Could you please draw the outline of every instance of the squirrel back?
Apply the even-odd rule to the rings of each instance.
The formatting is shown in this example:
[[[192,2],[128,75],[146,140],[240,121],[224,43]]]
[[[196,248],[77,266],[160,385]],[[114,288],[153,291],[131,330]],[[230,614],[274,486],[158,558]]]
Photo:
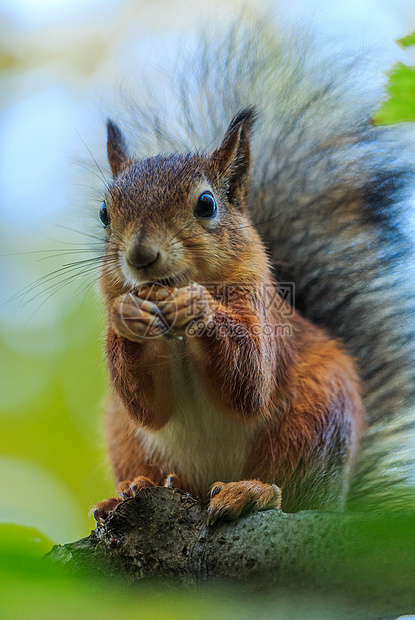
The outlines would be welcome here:
[[[402,130],[370,126],[370,114],[376,104],[375,98],[364,96],[353,83],[359,70],[348,60],[322,58],[320,51],[306,36],[301,44],[289,34],[283,35],[261,21],[250,24],[242,19],[222,36],[217,33],[202,43],[195,53],[178,67],[167,90],[158,102],[148,86],[146,99],[142,105],[135,103],[128,110],[132,141],[138,155],[149,156],[159,152],[202,150],[217,144],[234,114],[242,108],[255,105],[260,117],[252,140],[253,162],[249,200],[250,214],[271,258],[276,280],[294,285],[294,294],[289,301],[307,318],[343,342],[348,353],[355,359],[363,386],[363,399],[369,423],[350,493],[349,505],[361,508],[375,504],[385,507],[389,497],[392,507],[405,495],[388,490],[404,483],[411,467],[405,448],[413,438],[415,382],[415,304],[411,274],[413,267],[413,241],[409,232],[411,212],[409,196],[415,169],[405,156],[405,141]]]

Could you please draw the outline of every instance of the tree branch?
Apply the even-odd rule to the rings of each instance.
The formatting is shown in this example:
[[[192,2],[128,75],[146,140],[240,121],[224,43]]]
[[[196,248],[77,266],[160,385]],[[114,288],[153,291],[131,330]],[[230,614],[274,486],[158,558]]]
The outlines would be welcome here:
[[[99,525],[88,538],[62,546],[55,546],[48,555],[50,559],[63,563],[77,571],[92,567],[95,574],[122,575],[130,582],[146,578],[165,577],[191,584],[210,579],[247,584],[257,589],[280,587],[304,591],[348,595],[383,614],[388,610],[395,615],[415,610],[415,528],[413,515],[380,515],[356,513],[325,513],[304,511],[296,514],[285,514],[280,511],[270,511],[243,517],[232,523],[218,523],[211,527],[206,526],[206,504],[188,494],[168,488],[142,489],[138,496],[121,503],[103,525]]]

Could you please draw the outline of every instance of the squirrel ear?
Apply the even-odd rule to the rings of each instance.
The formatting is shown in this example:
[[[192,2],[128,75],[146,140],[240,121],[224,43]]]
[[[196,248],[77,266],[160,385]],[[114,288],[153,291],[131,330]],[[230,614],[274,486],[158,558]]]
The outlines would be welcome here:
[[[109,163],[114,176],[116,176],[121,170],[123,164],[130,160],[126,141],[119,127],[109,119],[107,121],[107,150]]]
[[[247,108],[240,111],[231,121],[221,145],[213,153],[211,157],[219,176],[226,180],[228,187],[228,198],[229,202],[241,205],[247,194],[250,170],[251,153],[250,142],[251,131],[257,115],[254,108]]]

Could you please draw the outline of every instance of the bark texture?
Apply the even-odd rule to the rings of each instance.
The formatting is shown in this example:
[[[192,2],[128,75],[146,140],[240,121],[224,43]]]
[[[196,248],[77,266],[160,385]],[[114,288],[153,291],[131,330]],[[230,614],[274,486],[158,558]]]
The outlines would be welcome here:
[[[393,516],[351,513],[324,513],[305,511],[294,514],[271,511],[246,516],[233,523],[220,522],[209,528],[206,524],[206,504],[190,495],[166,487],[140,490],[139,495],[120,504],[103,525],[99,525],[87,538],[62,546],[55,546],[48,555],[50,559],[67,565],[77,571],[92,567],[95,574],[120,575],[132,582],[148,578],[164,577],[189,584],[197,584],[207,580],[247,584],[255,590],[282,588],[301,593],[309,591],[351,597],[373,611],[371,617],[388,617],[387,612],[397,615],[415,611],[415,525],[413,515]]]

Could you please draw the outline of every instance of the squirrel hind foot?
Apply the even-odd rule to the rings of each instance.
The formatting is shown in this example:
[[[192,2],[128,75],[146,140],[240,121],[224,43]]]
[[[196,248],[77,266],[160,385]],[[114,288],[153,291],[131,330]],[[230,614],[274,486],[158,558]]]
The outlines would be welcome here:
[[[219,520],[234,520],[249,512],[255,512],[272,509],[279,509],[281,505],[281,489],[275,485],[263,483],[258,480],[247,480],[245,481],[233,482],[227,483],[217,482],[212,485],[210,495],[210,500],[207,512],[207,525],[212,525]]]
[[[138,476],[130,480],[125,480],[119,483],[117,487],[117,496],[122,500],[134,497],[138,494],[141,489],[146,488],[151,488],[156,486],[153,481],[149,478],[144,476]]]
[[[142,488],[148,488],[157,486],[148,478],[143,476],[138,476],[131,480],[125,480],[119,483],[117,487],[116,497],[108,498],[95,504],[91,509],[90,513],[99,525],[105,522],[118,505],[128,498],[135,497]]]

